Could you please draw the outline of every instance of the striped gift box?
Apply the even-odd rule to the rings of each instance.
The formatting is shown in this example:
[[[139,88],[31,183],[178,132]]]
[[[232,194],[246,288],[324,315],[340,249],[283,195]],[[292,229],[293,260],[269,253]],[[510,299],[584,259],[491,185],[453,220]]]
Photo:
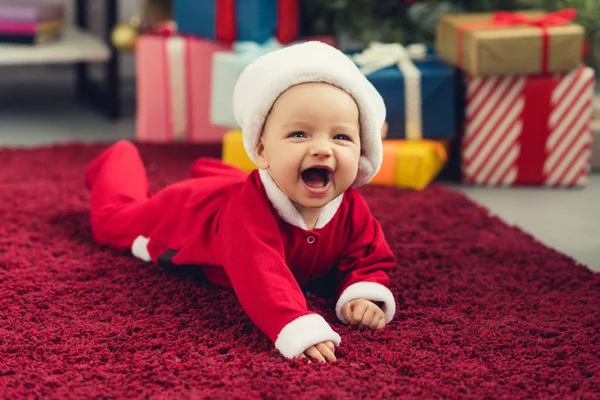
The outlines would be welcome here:
[[[592,138],[591,123],[593,111],[594,81],[594,71],[590,68],[583,66],[566,74],[519,76],[467,77],[466,110],[464,133],[461,151],[462,180],[466,183],[494,186],[509,185],[577,186],[586,185],[590,169]]]

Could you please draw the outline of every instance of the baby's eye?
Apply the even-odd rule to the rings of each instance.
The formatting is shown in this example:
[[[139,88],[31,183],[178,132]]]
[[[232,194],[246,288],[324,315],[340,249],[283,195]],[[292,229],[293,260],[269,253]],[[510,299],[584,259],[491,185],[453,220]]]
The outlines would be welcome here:
[[[349,136],[348,136],[344,134],[339,134],[335,135],[334,139],[337,140],[348,140],[348,141],[350,140]]]
[[[297,131],[290,134],[289,137],[294,138],[301,138],[306,137],[305,133],[301,131]]]

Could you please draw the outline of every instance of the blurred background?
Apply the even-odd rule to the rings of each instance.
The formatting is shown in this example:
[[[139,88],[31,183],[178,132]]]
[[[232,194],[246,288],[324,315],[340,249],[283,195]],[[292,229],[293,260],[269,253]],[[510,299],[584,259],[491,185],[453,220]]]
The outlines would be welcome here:
[[[481,54],[467,54],[469,46],[465,45],[464,55],[479,60],[477,65],[457,62],[456,41],[451,47],[437,36],[444,16],[462,16],[471,22],[489,21],[493,12],[540,10],[546,13],[573,10],[576,14],[570,23],[582,31],[565,28],[562,22],[548,28],[550,37],[571,37],[582,51],[562,61],[562,71],[548,71],[548,75],[590,71],[595,89],[600,58],[598,31],[600,27],[600,2],[587,0],[153,0],[0,0],[0,146],[9,148],[51,145],[76,141],[109,143],[122,138],[155,143],[190,140],[198,143],[220,141],[232,151],[222,156],[246,168],[252,168],[243,157],[228,101],[237,75],[256,56],[294,41],[314,38],[333,44],[353,58],[375,42],[404,45],[421,74],[419,84],[408,80],[398,62],[381,66],[369,77],[385,98],[389,114],[386,146],[398,164],[389,164],[379,183],[421,191],[434,182],[458,189],[510,223],[518,225],[549,245],[600,271],[600,124],[595,100],[581,100],[581,115],[592,115],[585,152],[561,157],[584,158],[585,170],[580,179],[570,179],[575,185],[548,186],[547,182],[530,180],[523,185],[490,183],[464,173],[462,156],[464,133],[469,131],[465,110],[469,107],[468,78],[497,79],[516,74],[532,80],[539,72],[513,70],[528,63],[507,60],[505,71],[485,71],[486,60],[479,58],[496,39],[509,54],[540,52],[539,45],[530,48],[526,38],[535,29],[516,33],[522,26],[499,29],[494,39],[470,30],[464,36]],[[173,109],[185,109],[185,96],[196,96],[201,107],[186,115],[180,127],[164,125]],[[420,101],[421,114],[416,122],[410,119],[410,106]],[[456,34],[456,24],[449,20],[445,26],[445,38]],[[195,132],[185,131],[190,118],[205,129]],[[379,50],[392,53],[398,49],[390,47]],[[193,75],[182,65],[193,65]],[[550,40],[550,46],[560,46],[557,41]],[[579,91],[571,96],[588,96]],[[410,164],[413,172],[401,168]]]

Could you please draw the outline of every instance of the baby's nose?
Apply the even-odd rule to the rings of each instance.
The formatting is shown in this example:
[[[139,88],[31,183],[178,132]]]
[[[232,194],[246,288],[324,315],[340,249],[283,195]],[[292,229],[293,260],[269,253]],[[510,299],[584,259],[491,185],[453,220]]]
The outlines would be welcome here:
[[[331,156],[332,154],[332,149],[331,145],[328,141],[324,140],[318,140],[313,143],[313,145],[311,148],[311,154],[314,156]]]
[[[330,156],[332,155],[332,151],[331,146],[323,145],[319,146],[313,146],[311,153],[314,156],[319,156],[321,157],[326,156]]]

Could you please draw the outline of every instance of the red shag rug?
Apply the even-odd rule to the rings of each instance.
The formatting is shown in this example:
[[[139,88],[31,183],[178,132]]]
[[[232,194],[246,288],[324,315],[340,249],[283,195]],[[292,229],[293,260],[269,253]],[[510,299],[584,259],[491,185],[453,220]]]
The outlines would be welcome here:
[[[244,314],[233,293],[210,286],[196,270],[169,270],[140,262],[129,255],[96,246],[90,231],[87,194],[83,180],[84,166],[105,147],[74,144],[47,148],[0,151],[0,398],[140,398],[165,399],[234,398],[529,398],[600,398],[600,276],[500,221],[459,193],[436,184],[421,192],[373,187],[361,189],[384,229],[399,262],[391,276],[399,307],[395,320],[382,331],[360,332],[336,322],[333,299],[309,294],[309,305],[326,318],[343,337],[336,364],[322,364],[284,359]],[[140,146],[154,190],[187,176],[190,163],[199,155],[219,155],[219,149],[200,146],[146,145]]]

